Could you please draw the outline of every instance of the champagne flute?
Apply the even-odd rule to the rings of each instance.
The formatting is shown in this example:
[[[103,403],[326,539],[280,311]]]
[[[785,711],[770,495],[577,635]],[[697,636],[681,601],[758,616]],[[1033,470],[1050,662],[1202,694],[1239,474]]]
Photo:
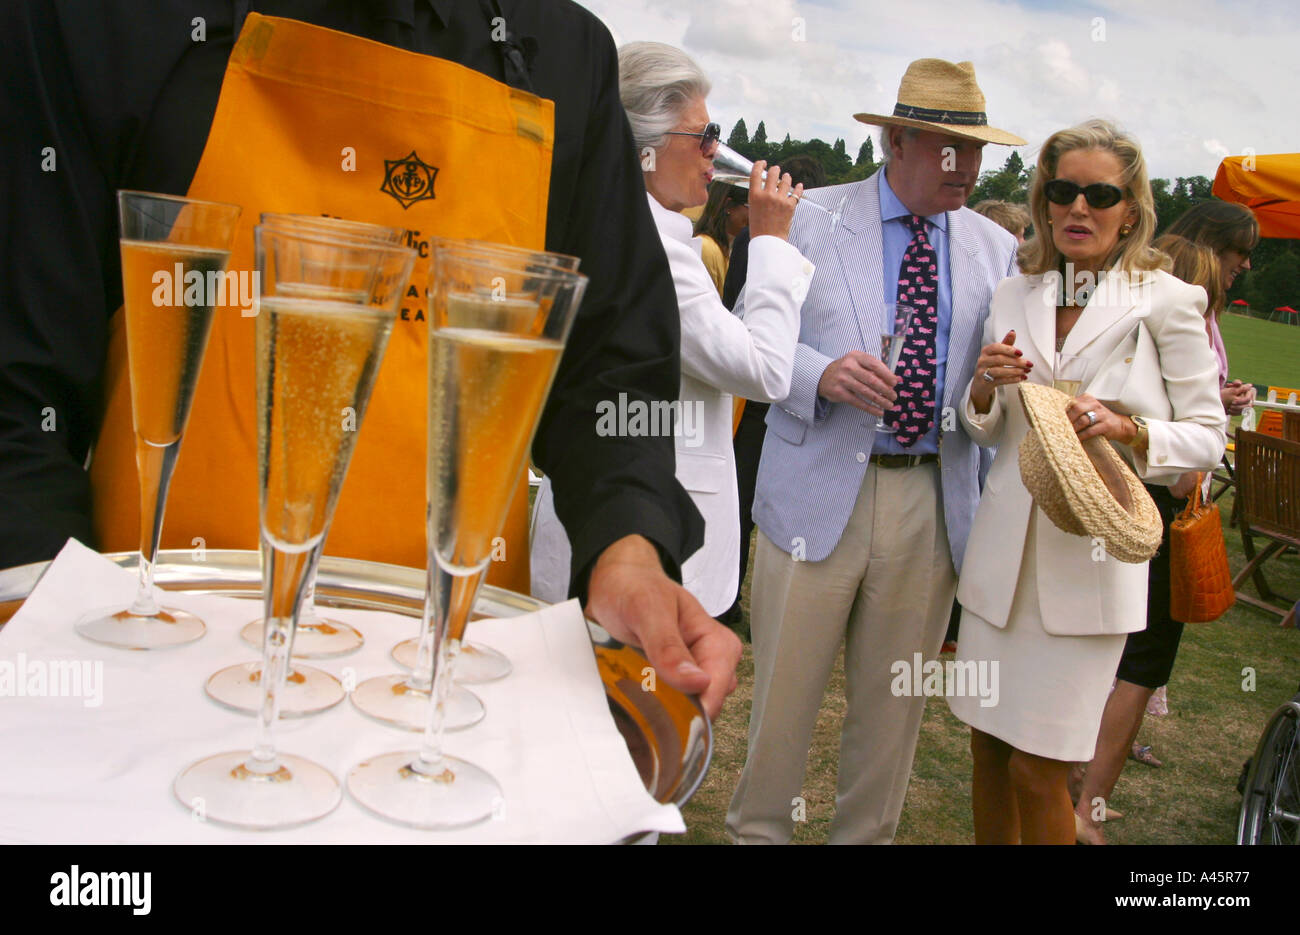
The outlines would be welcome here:
[[[318,615],[315,603],[315,592],[318,562],[314,562],[309,572],[307,588],[294,642],[294,655],[300,658],[330,658],[348,654],[360,648],[365,643],[362,634],[347,623]],[[324,236],[394,245],[399,245],[406,235],[401,227],[389,227],[331,217],[266,212],[259,216],[264,229],[273,228],[317,233]],[[250,677],[242,688],[243,702],[232,705],[242,710],[255,711],[259,695],[255,679]],[[243,641],[260,648],[263,638],[263,620],[259,618],[244,627],[240,634]],[[297,711],[298,704],[287,696],[282,702],[282,716]],[[291,671],[288,685],[293,686],[300,684]],[[228,694],[222,702],[228,704],[236,700]],[[328,540],[328,529],[321,543]]]
[[[309,572],[332,516],[406,282],[416,259],[412,250],[260,227],[255,230],[257,267],[262,276],[262,294],[256,320],[260,513],[265,629],[257,739],[252,750],[218,754],[192,764],[175,779],[174,794],[188,808],[200,800],[207,818],[224,824],[261,829],[296,826],[327,815],[340,801],[339,783],[327,769],[307,759],[278,752],[272,736]],[[329,298],[323,289],[335,284],[342,294],[350,290],[361,267],[371,270],[366,302]],[[309,270],[308,284],[321,288],[315,296],[296,288]],[[332,285],[324,271],[333,267],[338,273]],[[355,415],[352,423],[340,416],[347,411]]]
[[[501,531],[586,281],[582,275],[566,270],[522,270],[495,260],[472,258],[437,248],[430,307],[428,479],[428,586],[424,616],[431,625],[419,648],[419,667],[432,682],[421,748],[374,757],[355,766],[347,776],[348,791],[365,808],[392,821],[423,828],[450,828],[476,823],[491,815],[502,800],[500,785],[480,767],[444,754],[442,740],[443,704],[481,575],[491,559],[491,539]]]
[[[457,240],[434,237],[433,247],[457,255],[494,259],[500,262],[514,264],[521,268],[562,269],[577,272],[580,264],[579,257],[476,240]],[[457,682],[461,684],[477,684],[498,680],[510,674],[511,666],[507,657],[495,649],[466,640],[462,646],[456,669]],[[393,660],[403,667],[414,671],[417,667],[420,636],[397,643],[391,653]],[[450,699],[445,729],[459,729],[469,715],[468,700],[461,696]],[[424,719],[424,704],[408,707],[409,714],[403,725],[412,730],[422,730]],[[407,680],[409,690],[428,692],[428,686],[417,678]],[[422,621],[422,634],[427,622]]]
[[[881,360],[886,363],[891,373],[897,370],[899,360],[915,315],[915,307],[903,304],[887,306],[887,320],[891,315],[894,324],[891,331],[881,333]],[[887,423],[884,415],[877,418],[875,431],[893,435],[897,430],[894,426]]]
[[[393,726],[412,731],[424,731],[432,682],[427,663],[420,663],[419,647],[430,639],[431,619],[423,614],[417,638],[400,642],[392,651],[393,659],[411,671],[365,680],[351,694],[351,700],[363,713]],[[463,641],[456,668],[456,683],[448,688],[443,704],[443,729],[449,731],[462,730],[479,722],[486,714],[481,700],[462,685],[490,681],[505,677],[510,671],[509,659],[494,649]],[[524,276],[561,270],[576,272],[580,258],[565,255],[493,243],[435,238],[432,244],[437,255],[489,263]],[[456,595],[476,594],[484,570],[469,574],[457,584]]]
[[[139,584],[134,602],[126,610],[115,607],[93,611],[77,621],[74,629],[86,639],[126,649],[156,649],[186,644],[202,637],[206,627],[198,617],[175,608],[158,606],[153,587],[154,563],[159,544],[169,485],[181,444],[210,331],[216,298],[227,290],[223,278],[241,207],[151,193],[118,191],[124,307],[133,422],[141,497]]]
[[[389,244],[389,234],[359,236],[350,228],[337,237],[328,232],[333,228],[309,218],[309,224],[277,215],[266,215],[267,222],[258,229],[266,239],[273,234],[293,235],[297,239],[285,240],[278,251],[271,253],[274,295],[277,302],[292,300],[367,305],[384,316],[395,316],[410,275],[404,266],[407,252]],[[279,698],[280,717],[298,717],[317,713],[340,703],[347,694],[338,679],[326,671],[292,661]],[[256,715],[263,700],[262,663],[254,661],[225,667],[209,677],[204,689],[212,700],[235,710]],[[344,333],[320,344],[313,352],[322,373],[349,372],[358,350]],[[309,586],[314,578],[329,527],[328,517],[322,534],[309,552],[307,570]],[[340,412],[341,425],[354,436],[363,412]],[[365,248],[394,251],[377,268],[374,254]],[[292,655],[298,655],[296,629]],[[354,246],[350,252],[339,249],[345,243]],[[262,634],[262,620],[253,623]],[[364,225],[383,232],[395,230]]]
[[[754,163],[725,144],[718,141],[713,158],[715,172],[712,180],[748,185],[753,169]],[[847,198],[845,194],[833,210],[813,201],[799,200],[831,216],[832,229],[839,224]],[[766,170],[761,177],[766,181]]]

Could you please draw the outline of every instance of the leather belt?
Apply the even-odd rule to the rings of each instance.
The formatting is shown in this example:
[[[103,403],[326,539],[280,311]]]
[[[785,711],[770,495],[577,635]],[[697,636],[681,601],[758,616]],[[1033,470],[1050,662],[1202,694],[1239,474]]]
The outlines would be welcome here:
[[[893,469],[913,467],[926,463],[936,463],[940,460],[938,453],[927,453],[914,455],[892,454],[879,454],[870,456],[870,462],[880,468]]]

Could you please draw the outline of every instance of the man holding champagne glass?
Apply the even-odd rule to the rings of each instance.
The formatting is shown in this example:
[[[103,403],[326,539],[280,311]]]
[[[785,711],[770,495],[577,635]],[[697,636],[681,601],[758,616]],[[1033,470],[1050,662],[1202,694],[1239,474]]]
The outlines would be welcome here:
[[[555,481],[556,505],[574,544],[573,589],[614,636],[642,645],[664,681],[701,697],[711,716],[732,688],[740,644],[670,578],[702,541],[702,522],[674,475],[672,438],[596,436],[596,404],[608,395],[673,400],[678,385],[678,321],[661,310],[674,301],[672,281],[648,211],[627,123],[619,106],[614,45],[599,21],[574,4],[379,4],[306,0],[173,0],[144,11],[130,2],[21,1],[3,12],[3,66],[18,112],[4,143],[16,176],[8,224],[9,270],[0,291],[0,567],[51,558],[70,535],[107,550],[135,548],[138,507],[120,329],[111,319],[121,300],[112,197],[116,189],[133,188],[238,204],[244,208],[229,269],[251,271],[252,224],[265,211],[328,215],[403,227],[408,244],[427,256],[432,237],[478,238],[578,255],[590,282],[536,437],[533,458]],[[424,281],[418,271],[394,330],[326,549],[332,554],[415,565],[424,563]],[[257,532],[253,319],[229,304],[218,310],[170,497],[163,547],[255,549]],[[506,561],[493,564],[489,581],[527,589],[526,499],[519,491],[504,535]],[[364,76],[367,96],[354,95],[356,76]]]

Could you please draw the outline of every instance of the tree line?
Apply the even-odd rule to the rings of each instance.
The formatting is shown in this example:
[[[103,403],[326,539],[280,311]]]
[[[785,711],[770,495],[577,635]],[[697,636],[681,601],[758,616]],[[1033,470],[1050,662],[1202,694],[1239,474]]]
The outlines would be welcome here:
[[[863,180],[880,168],[875,159],[874,142],[870,137],[862,143],[854,160],[847,155],[845,139],[837,138],[831,145],[820,139],[795,140],[787,133],[781,142],[770,142],[762,120],[750,137],[744,119],[739,119],[727,140],[728,145],[751,160],[762,159],[779,164],[796,155],[812,155],[821,161],[829,185]],[[1252,271],[1237,278],[1228,300],[1246,299],[1255,314],[1265,315],[1278,306],[1300,307],[1300,240],[1264,238],[1252,256]],[[1160,234],[1191,206],[1212,199],[1212,180],[1202,176],[1151,179],[1151,183]],[[1034,168],[1026,165],[1018,152],[1012,151],[1001,168],[982,172],[969,202],[970,206],[988,198],[1026,204]]]

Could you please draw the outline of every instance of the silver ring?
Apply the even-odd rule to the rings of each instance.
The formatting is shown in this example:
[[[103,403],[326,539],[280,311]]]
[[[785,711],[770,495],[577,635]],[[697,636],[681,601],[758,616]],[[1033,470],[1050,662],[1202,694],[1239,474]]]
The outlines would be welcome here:
[[[995,379],[987,369],[982,375],[983,380],[989,383],[994,383]]]
[[[1097,422],[1097,418],[1095,412],[1090,410],[1085,413],[1085,416],[1088,418],[1090,426],[1095,424]]]

